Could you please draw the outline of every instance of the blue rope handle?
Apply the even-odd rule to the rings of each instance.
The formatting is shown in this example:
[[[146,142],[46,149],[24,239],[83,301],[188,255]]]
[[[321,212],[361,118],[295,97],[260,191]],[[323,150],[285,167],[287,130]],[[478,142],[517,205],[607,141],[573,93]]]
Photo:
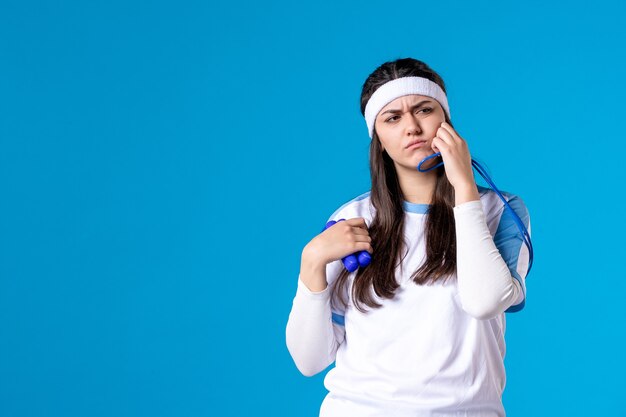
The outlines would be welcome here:
[[[523,240],[529,250],[529,267],[526,275],[529,275],[533,262],[533,249],[531,240],[528,232],[522,221],[508,203],[481,165],[472,158],[472,165],[477,171],[493,189],[513,215],[514,220],[523,236]],[[440,156],[440,151],[422,160],[417,167],[418,171],[423,172],[427,172],[440,166],[445,165],[443,161],[436,165],[425,170],[421,170],[421,165],[428,160]]]

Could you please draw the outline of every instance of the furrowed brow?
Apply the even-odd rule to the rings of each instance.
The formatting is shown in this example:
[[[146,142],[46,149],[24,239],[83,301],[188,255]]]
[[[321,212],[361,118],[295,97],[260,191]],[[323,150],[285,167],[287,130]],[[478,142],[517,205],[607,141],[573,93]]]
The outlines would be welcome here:
[[[432,101],[430,100],[424,100],[412,106],[410,109],[413,110],[419,107],[424,104],[432,103]],[[397,109],[389,109],[379,114],[382,115],[386,113],[401,113],[401,110]]]

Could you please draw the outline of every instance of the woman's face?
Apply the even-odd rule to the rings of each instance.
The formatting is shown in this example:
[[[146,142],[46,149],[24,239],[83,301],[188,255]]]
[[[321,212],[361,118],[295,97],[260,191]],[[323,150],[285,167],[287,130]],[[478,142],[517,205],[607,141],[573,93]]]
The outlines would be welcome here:
[[[382,108],[375,120],[375,129],[380,140],[382,147],[396,164],[415,170],[420,161],[436,152],[431,147],[432,141],[445,118],[444,110],[436,100],[427,96],[413,94],[400,97],[392,101]],[[436,157],[422,165],[422,170],[440,162]],[[406,147],[415,140],[422,140],[426,142],[417,147]]]

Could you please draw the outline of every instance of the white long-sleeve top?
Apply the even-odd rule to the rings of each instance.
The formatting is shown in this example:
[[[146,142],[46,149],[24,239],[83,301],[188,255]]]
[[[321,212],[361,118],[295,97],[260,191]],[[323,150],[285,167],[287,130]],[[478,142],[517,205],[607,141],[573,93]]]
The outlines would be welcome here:
[[[298,369],[306,376],[313,376],[336,362],[323,381],[329,392],[321,405],[320,417],[429,416],[460,416],[471,417],[504,416],[502,394],[506,379],[503,361],[505,354],[505,312],[519,311],[525,306],[525,278],[528,267],[528,250],[509,210],[493,190],[479,186],[480,200],[466,202],[454,207],[457,248],[457,276],[445,284],[417,285],[409,277],[425,259],[424,223],[429,205],[403,202],[408,253],[395,277],[401,285],[391,301],[374,296],[383,307],[363,313],[354,308],[350,296],[354,272],[350,274],[343,296],[350,301],[346,307],[340,305],[333,293],[335,280],[344,266],[340,260],[329,263],[326,268],[327,286],[323,291],[313,292],[298,278],[297,287],[286,329],[287,347]],[[368,191],[349,201],[337,209],[328,220],[363,217],[369,227],[375,214]],[[530,216],[521,198],[501,191],[530,233]]]

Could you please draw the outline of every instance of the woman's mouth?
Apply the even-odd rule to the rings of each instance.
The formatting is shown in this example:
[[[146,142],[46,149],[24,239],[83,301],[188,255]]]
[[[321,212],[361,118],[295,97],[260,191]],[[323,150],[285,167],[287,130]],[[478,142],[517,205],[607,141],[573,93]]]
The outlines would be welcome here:
[[[423,146],[426,142],[427,141],[419,141],[407,146],[406,150],[407,149],[409,149],[409,150],[418,148]]]

